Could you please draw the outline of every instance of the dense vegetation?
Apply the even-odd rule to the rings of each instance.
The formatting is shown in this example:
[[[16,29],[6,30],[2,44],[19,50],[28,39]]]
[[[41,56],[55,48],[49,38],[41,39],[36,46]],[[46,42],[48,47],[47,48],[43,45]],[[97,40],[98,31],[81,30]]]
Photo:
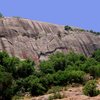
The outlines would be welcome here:
[[[48,60],[46,61],[41,61],[39,66],[39,70],[37,72],[35,69],[35,65],[34,61],[29,60],[23,60],[23,61],[15,57],[11,57],[5,52],[0,52],[0,99],[3,100],[9,100],[15,95],[20,95],[26,93],[24,92],[28,92],[32,95],[41,95],[45,93],[51,88],[54,86],[63,86],[74,83],[84,84],[87,80],[86,78],[87,74],[88,74],[94,78],[96,78],[100,77],[100,50],[98,50],[94,52],[91,57],[85,57],[84,55],[80,54],[76,54],[72,52],[71,52],[67,54],[60,53],[58,52],[50,56]]]

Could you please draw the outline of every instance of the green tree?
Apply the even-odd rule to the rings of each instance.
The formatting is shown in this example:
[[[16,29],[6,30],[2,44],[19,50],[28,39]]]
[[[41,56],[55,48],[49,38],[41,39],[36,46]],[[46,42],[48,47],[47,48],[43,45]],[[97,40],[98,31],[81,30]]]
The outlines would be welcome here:
[[[18,58],[14,57],[4,57],[3,60],[3,65],[5,69],[6,72],[12,73],[13,77],[16,78],[16,70],[19,65],[20,61]]]
[[[32,96],[37,95],[35,96],[39,95],[43,95],[46,91],[45,86],[44,88],[42,84],[41,84],[39,79],[38,78],[34,80],[31,80],[31,94]]]
[[[73,29],[69,26],[67,25],[64,27],[66,31],[72,30]]]
[[[58,52],[54,54],[49,57],[49,59],[53,64],[54,70],[56,71],[60,70],[64,70],[65,68],[66,62],[65,55],[62,53]]]
[[[3,52],[0,52],[0,63],[3,67],[5,63],[4,58],[9,58],[9,56],[5,51],[1,51]]]
[[[10,74],[6,72],[0,72],[0,94],[1,100],[11,100],[13,92],[12,85],[13,78],[12,78],[11,74]]]
[[[28,76],[33,74],[35,69],[34,68],[34,62],[29,60],[23,60],[25,61],[21,61],[18,67],[16,72],[17,76],[18,77],[23,78],[28,77]]]
[[[66,59],[65,57],[67,64],[67,65],[71,65],[71,66],[75,65],[80,66],[80,64],[82,64],[87,60],[85,56],[81,54],[77,54],[73,52],[68,52],[70,53],[66,54]]]
[[[96,61],[100,62],[100,49],[96,50],[92,55],[92,56]]]
[[[54,79],[53,74],[46,74],[45,76],[40,78],[40,82],[46,89],[47,91],[53,84],[54,86]]]
[[[42,61],[40,64],[40,68],[41,72],[46,73],[44,74],[50,73],[51,73],[51,74],[55,72],[53,65],[54,64],[50,61]]]
[[[86,75],[85,72],[81,71],[71,70],[68,71],[67,69],[64,73],[66,77],[67,83],[78,83],[82,84],[84,81],[84,76]]]
[[[91,75],[96,78],[96,77],[100,77],[100,64],[96,65],[94,65],[88,68],[90,75]]]
[[[4,17],[2,13],[0,13],[0,18],[3,18]]]
[[[87,60],[82,64],[81,64],[80,68],[81,70],[87,72],[85,73],[89,73],[92,66],[94,66],[98,65],[98,63],[95,59],[91,58],[87,58]]]

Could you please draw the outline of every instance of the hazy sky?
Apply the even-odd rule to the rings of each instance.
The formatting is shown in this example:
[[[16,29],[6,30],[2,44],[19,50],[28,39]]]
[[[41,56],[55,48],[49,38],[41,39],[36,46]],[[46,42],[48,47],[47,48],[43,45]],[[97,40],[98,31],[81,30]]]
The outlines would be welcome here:
[[[67,25],[75,26],[80,27],[87,29],[92,29],[96,31],[100,31],[100,0],[0,0],[0,12],[2,12],[4,16],[18,16],[31,19],[36,20],[47,22],[58,24]]]

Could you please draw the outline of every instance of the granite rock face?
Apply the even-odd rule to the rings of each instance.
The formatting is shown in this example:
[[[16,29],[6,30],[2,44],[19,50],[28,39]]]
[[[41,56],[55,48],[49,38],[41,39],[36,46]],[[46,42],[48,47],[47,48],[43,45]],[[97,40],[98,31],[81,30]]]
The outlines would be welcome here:
[[[42,22],[34,21],[26,19],[18,18],[0,18],[0,51],[7,51],[11,56],[15,56],[23,59],[30,58],[36,61],[37,62],[39,62],[39,60],[47,59],[48,55],[58,51],[63,52],[73,51],[76,52],[86,54],[84,55],[88,56],[95,50],[99,48],[100,48],[100,35],[96,35],[92,33],[84,31],[79,30],[81,29],[73,28],[73,30],[67,31],[64,30],[64,26],[52,24]]]

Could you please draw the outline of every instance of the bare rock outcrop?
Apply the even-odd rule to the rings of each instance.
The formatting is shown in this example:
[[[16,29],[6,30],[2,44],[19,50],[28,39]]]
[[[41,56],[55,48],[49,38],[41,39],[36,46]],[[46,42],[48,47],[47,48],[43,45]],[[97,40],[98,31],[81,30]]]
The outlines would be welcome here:
[[[40,60],[47,59],[48,55],[49,55],[57,51],[65,52],[72,51],[85,54],[86,56],[90,55],[93,51],[99,48],[100,48],[100,36],[95,35],[92,33],[84,31],[82,31],[79,29],[73,28],[73,30],[66,31],[64,30],[64,26],[47,23],[35,21],[30,20],[26,19],[18,18],[0,18],[0,51],[6,51],[12,56],[23,58],[21,59],[30,58],[36,61],[37,62]]]

